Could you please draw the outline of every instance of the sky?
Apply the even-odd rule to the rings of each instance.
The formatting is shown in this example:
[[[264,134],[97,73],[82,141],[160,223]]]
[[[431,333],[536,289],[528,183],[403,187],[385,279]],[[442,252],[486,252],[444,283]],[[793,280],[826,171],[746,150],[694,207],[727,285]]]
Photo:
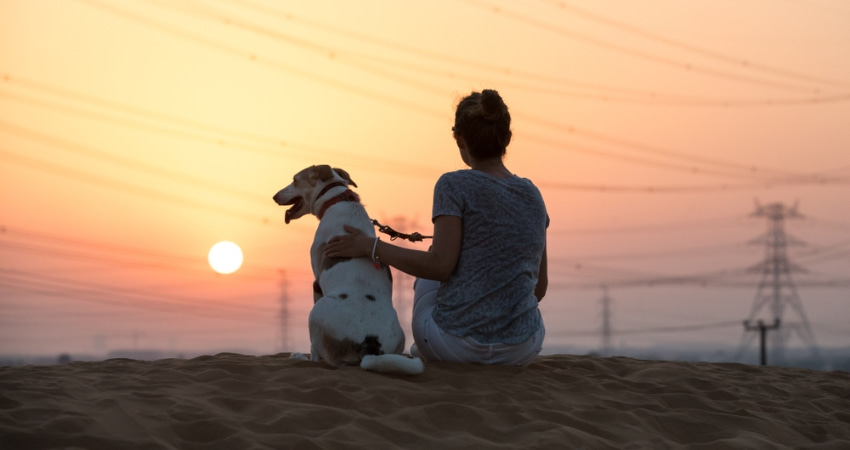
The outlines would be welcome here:
[[[744,319],[773,321],[770,308],[755,307],[770,220],[755,214],[759,205],[782,204],[788,216],[782,223],[795,292],[783,285],[783,321],[789,333],[808,322],[819,347],[850,343],[850,150],[850,26],[850,6],[841,0],[553,1],[400,1],[130,0],[0,0],[0,354],[103,354],[122,349],[157,349],[188,353],[230,351],[257,354],[310,350],[305,319],[312,302],[309,249],[317,222],[312,216],[284,225],[284,210],[270,199],[297,171],[314,164],[328,164],[348,170],[371,217],[402,230],[430,234],[432,187],[442,172],[465,169],[451,135],[454,107],[465,94],[488,87],[499,91],[511,110],[514,135],[504,162],[513,173],[533,180],[543,194],[551,220],[548,236],[550,288],[540,307],[548,330],[544,351],[601,347],[605,303],[612,347],[664,345],[736,347],[752,338],[742,325]],[[236,242],[244,252],[243,268],[228,276],[212,272],[205,257],[211,246],[222,240]],[[403,325],[409,325],[411,280],[397,273],[395,302]],[[809,345],[796,334],[788,334],[788,347]]]

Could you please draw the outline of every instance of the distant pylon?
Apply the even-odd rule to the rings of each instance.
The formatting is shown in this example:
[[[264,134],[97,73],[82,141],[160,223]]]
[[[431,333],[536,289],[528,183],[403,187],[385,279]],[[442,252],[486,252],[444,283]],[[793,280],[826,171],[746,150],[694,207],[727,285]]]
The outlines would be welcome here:
[[[285,270],[280,270],[281,281],[280,285],[282,290],[280,300],[281,307],[280,312],[280,338],[279,342],[281,346],[281,351],[286,352],[291,351],[288,340],[289,316],[289,299],[288,290],[289,284],[286,272]]]
[[[392,275],[393,277],[393,303],[397,313],[399,321],[405,335],[405,345],[408,347],[413,344],[412,323],[413,286],[415,278],[401,271],[395,270]],[[412,219],[402,216],[397,216],[392,218],[384,219],[384,222],[394,229],[404,233],[411,233],[418,230],[418,224],[416,219]],[[422,247],[421,243],[412,244],[402,239],[395,241],[396,245],[418,249]]]
[[[773,203],[762,206],[756,201],[756,209],[752,216],[767,218],[767,231],[750,243],[765,245],[765,259],[749,270],[761,274],[752,308],[746,323],[738,354],[738,360],[754,338],[754,333],[748,332],[746,324],[761,321],[765,323],[776,323],[779,328],[770,334],[769,346],[768,350],[771,354],[771,361],[781,365],[785,360],[785,347],[792,334],[797,334],[804,345],[808,347],[813,356],[817,357],[818,350],[810,325],[791,276],[791,272],[806,272],[789,261],[786,250],[788,245],[803,245],[803,242],[797,240],[785,233],[785,220],[804,217],[797,212],[797,204],[789,208],[782,203]],[[794,322],[783,318],[785,311],[789,307],[798,316],[799,322]]]
[[[611,312],[610,307],[611,303],[611,299],[608,294],[608,289],[607,285],[602,285],[603,292],[603,296],[600,300],[602,304],[602,346],[600,351],[603,356],[607,356],[610,355],[612,347],[611,342],[611,336],[612,332],[611,325]]]

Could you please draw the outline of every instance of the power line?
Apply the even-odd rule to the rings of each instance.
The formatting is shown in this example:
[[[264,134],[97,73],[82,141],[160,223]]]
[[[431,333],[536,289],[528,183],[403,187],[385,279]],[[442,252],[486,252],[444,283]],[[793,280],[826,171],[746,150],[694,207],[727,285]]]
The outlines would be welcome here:
[[[152,298],[144,298],[141,302],[136,299],[127,299],[127,301],[121,301],[125,296],[106,293],[95,293],[82,289],[75,289],[64,286],[51,286],[47,283],[42,283],[35,285],[30,282],[22,283],[17,283],[0,274],[0,286],[23,293],[59,298],[73,302],[79,301],[104,305],[122,307],[194,317],[245,322],[257,324],[257,317],[268,317],[270,313],[255,311],[253,317],[246,317],[229,312],[217,314],[207,310],[197,309],[191,311],[176,309],[166,303],[151,303]]]
[[[27,230],[16,227],[0,226],[0,237],[9,237],[22,239],[48,245],[56,245],[86,250],[82,252],[73,250],[61,250],[54,247],[28,245],[0,240],[0,246],[26,252],[43,254],[65,260],[73,259],[106,263],[111,267],[165,269],[172,273],[176,270],[209,274],[207,269],[202,270],[197,266],[206,264],[202,258],[153,251],[145,249],[90,240],[85,240]],[[249,263],[240,268],[240,278],[273,281],[277,279],[274,275],[261,275],[265,273],[276,273],[281,268],[274,266],[253,265]],[[312,274],[308,271],[298,270],[289,272],[294,273],[304,280],[312,280]],[[97,252],[105,252],[107,256]]]
[[[350,157],[343,152],[277,138],[228,129],[112,101],[106,100],[19,77],[15,77],[5,74],[2,79],[7,84],[20,86],[56,97],[68,99],[125,114],[130,114],[151,121],[166,123],[168,127],[91,111],[69,106],[0,91],[0,95],[10,99],[60,111],[77,116],[115,123],[132,128],[200,141],[221,148],[225,148],[242,152],[247,151],[261,156],[282,157],[290,158],[294,156],[313,161],[318,153],[334,157]],[[438,171],[438,168],[430,168],[421,164],[412,164],[402,161],[358,155],[351,163],[370,170],[377,164],[391,164],[395,167],[402,167],[409,176],[430,176],[422,170]],[[192,133],[175,128],[174,124],[196,130]],[[300,150],[299,154],[293,154],[293,150]]]
[[[815,262],[842,258],[850,254],[850,240],[844,240],[842,241],[830,244],[824,246],[814,247],[810,250],[802,253],[798,257],[805,262]]]
[[[743,216],[726,216],[728,217],[699,219],[688,221],[660,223],[641,224],[637,225],[618,227],[605,227],[605,226],[586,228],[548,230],[548,234],[569,235],[600,234],[627,233],[638,233],[649,232],[647,233],[678,231],[692,231],[703,227],[707,228],[716,229],[720,226],[731,225],[733,221],[743,218]]]
[[[841,178],[827,180],[814,175],[812,180],[790,181],[775,181],[746,184],[656,186],[630,186],[590,185],[578,183],[556,183],[541,181],[537,183],[541,187],[563,190],[587,190],[611,193],[619,192],[668,193],[738,190],[788,184],[826,184],[842,182]],[[136,128],[197,140],[221,147],[231,147],[254,152],[262,155],[285,156],[278,151],[229,141],[219,137],[209,136],[115,117],[7,93],[0,92],[1,96],[100,120],[105,120]],[[163,169],[126,158],[119,157],[14,125],[4,121],[3,126],[10,132],[83,153],[112,161],[120,160],[127,166],[166,176],[170,180],[191,178],[183,174]],[[568,150],[604,156],[636,163],[693,173],[748,177],[753,175],[718,172],[623,155],[613,152],[574,146],[564,148],[562,143],[542,139],[529,135],[529,139]],[[167,118],[171,121],[208,131],[214,127],[128,106],[95,99],[94,103],[160,120]],[[230,187],[193,177],[189,182],[225,191],[229,195],[240,194]],[[63,92],[57,88],[46,87],[47,92],[79,99],[85,101],[85,97],[79,94]],[[671,154],[676,152],[654,149],[641,144],[632,143],[608,137],[618,143]],[[411,166],[404,171],[414,175],[428,176],[420,166]],[[380,159],[371,159],[384,164],[405,167],[405,163]],[[375,164],[366,159],[360,163],[374,172]],[[45,87],[27,80],[22,83],[28,87]],[[252,201],[258,201],[257,197],[247,193],[241,193],[242,197],[250,196]],[[232,135],[239,135],[239,132],[219,130]],[[264,138],[268,142],[282,142],[271,138]],[[12,82],[12,78],[6,75],[5,82]],[[737,166],[741,171],[743,166]]]
[[[532,122],[560,131],[566,130],[567,134],[580,136],[630,149],[640,153],[698,164],[706,164],[716,169],[705,170],[695,166],[679,166],[679,168],[696,173],[702,173],[758,179],[776,182],[788,181],[798,179],[809,179],[820,182],[827,181],[817,175],[805,174],[797,174],[787,171],[749,165],[696,155],[691,155],[632,141],[600,132],[582,128],[567,124],[562,124],[540,116],[528,115]],[[786,180],[773,178],[765,179],[764,176],[786,177]],[[659,162],[655,164],[661,165],[670,164]],[[732,172],[722,172],[721,170],[732,170]],[[534,140],[544,141],[535,137]]]
[[[637,92],[619,88],[603,88],[586,83],[567,82],[544,77],[534,73],[502,68],[491,65],[471,62],[466,58],[455,58],[331,27],[270,8],[249,3],[236,1],[232,2],[253,10],[280,17],[289,22],[305,23],[311,27],[321,29],[415,55],[451,63],[452,71],[447,71],[432,64],[412,63],[354,52],[337,50],[282,32],[278,29],[271,29],[233,18],[206,5],[187,10],[170,3],[158,5],[188,14],[199,15],[229,26],[234,26],[327,56],[332,55],[333,59],[349,63],[359,68],[364,68],[378,75],[406,83],[433,92],[442,92],[437,87],[420,83],[397,73],[388,73],[372,64],[357,62],[358,60],[375,62],[389,68],[405,70],[418,75],[428,73],[452,80],[462,77],[476,80],[479,76],[458,73],[455,68],[459,65],[487,70],[488,78],[505,74],[523,79],[535,79],[562,84],[570,84],[608,91],[600,94],[596,93],[567,92],[558,88],[538,86],[501,78],[498,84],[524,90],[596,100],[648,104],[666,104],[680,106],[770,106],[838,102],[850,100],[850,93],[834,95],[811,95],[803,98],[746,100],[738,99],[707,99],[690,96],[663,94],[656,92]],[[627,93],[633,97],[621,97]]]
[[[41,101],[1,92],[1,96],[42,106],[66,111],[78,116],[91,117],[101,120],[105,120],[149,131],[153,131],[198,140],[218,146],[236,147],[242,150],[248,150],[265,155],[278,156],[285,156],[278,152],[250,146],[236,144],[214,137],[205,137],[195,134],[164,127],[151,125],[117,118]],[[727,189],[726,186],[688,186],[666,187],[617,187],[591,186],[574,183],[567,184],[559,183],[545,183],[541,184],[555,189],[619,191],[670,192],[711,190],[720,189]],[[692,173],[696,171],[694,167],[676,165],[638,158],[625,156],[612,152],[573,146],[569,150],[605,156],[652,166],[676,169],[680,171]],[[34,132],[16,127],[7,123],[6,129],[17,130],[31,136]],[[427,176],[419,167],[410,167],[409,172],[414,175]],[[546,140],[541,142],[561,148],[563,144]],[[542,140],[531,135],[530,140]],[[137,166],[142,164],[134,161],[130,164]],[[86,153],[93,154],[91,150],[86,149]],[[372,169],[373,165],[363,164]],[[39,133],[42,138],[47,135]],[[738,186],[727,188],[732,190]],[[698,171],[703,174],[708,171]],[[52,137],[53,142],[58,140]],[[749,185],[741,187],[754,187]],[[79,149],[79,146],[71,145]]]
[[[571,266],[580,265],[587,261],[612,260],[621,261],[629,259],[633,260],[636,259],[640,260],[660,258],[685,255],[704,257],[707,253],[714,253],[725,252],[729,248],[738,248],[743,246],[739,244],[723,245],[709,244],[702,246],[696,246],[660,251],[632,253],[624,253],[572,256],[568,258],[549,258],[549,263],[550,267],[556,266],[562,264],[566,266]]]
[[[242,220],[251,223],[264,226],[270,224],[270,219],[262,216],[255,216],[233,209],[218,205],[214,205],[189,199],[149,188],[92,173],[79,170],[40,159],[26,156],[0,148],[0,156],[8,162],[42,171],[69,177],[90,184],[115,190],[122,191],[157,200],[182,206],[186,206]]]
[[[674,332],[684,332],[699,331],[709,329],[726,328],[734,326],[740,326],[741,322],[739,321],[722,321],[718,322],[679,326],[665,326],[649,328],[626,330],[614,330],[612,334],[619,335],[630,335]]]
[[[545,83],[580,87],[609,93],[625,94],[649,98],[665,96],[655,92],[645,92],[584,82],[572,81],[551,77],[544,74],[522,70],[514,67],[504,67],[475,61],[467,57],[456,57],[402,44],[397,41],[385,39],[335,27],[274,8],[270,8],[253,2],[241,0],[224,0],[230,3],[236,4],[267,16],[270,15],[286,21],[302,24],[317,29],[337,34],[349,39],[353,38],[389,49],[411,54],[418,60],[425,58],[440,61],[447,64],[451,67],[465,66],[484,71],[489,74],[502,74],[524,80],[530,79]],[[434,64],[411,66],[418,71],[423,70],[433,73],[438,72],[430,69]],[[458,74],[454,72],[444,72],[443,76],[457,78]],[[555,93],[558,91],[546,91]]]
[[[629,143],[626,145],[633,149],[639,149],[643,151],[651,151],[655,153],[659,153],[659,149],[651,149],[645,146],[638,146],[633,143]],[[610,137],[601,136],[599,133],[593,133],[583,132],[597,139],[604,139],[610,142],[613,141]],[[822,183],[825,181],[821,179],[812,179],[808,176],[804,176],[803,180],[808,180],[808,182],[817,182]],[[703,162],[708,162],[712,164],[720,164],[720,163],[703,158],[690,157],[690,159],[702,159]],[[547,122],[540,118],[533,118],[534,121],[541,123],[547,124]],[[661,152],[667,154],[667,156],[671,156],[682,157],[682,155],[677,155],[671,152]],[[559,124],[553,124],[549,123],[548,125],[553,125],[560,130],[563,126]],[[620,144],[624,144],[624,140],[613,140],[616,143]],[[745,170],[753,171],[753,167],[746,167]],[[649,188],[650,191],[659,189],[657,188]],[[788,172],[780,174],[788,176]],[[569,128],[574,130],[574,126]],[[106,8],[111,10],[115,8]],[[89,1],[87,0],[79,0],[82,1]],[[729,166],[729,163],[724,165]],[[133,17],[137,17],[134,14]]]
[[[111,164],[158,176],[168,181],[177,181],[195,186],[208,191],[214,191],[221,194],[239,198],[257,205],[269,206],[269,201],[262,201],[256,192],[243,191],[237,187],[227,185],[166,168],[146,163],[135,159],[117,155],[113,153],[74,143],[70,141],[16,125],[0,120],[0,130],[35,142],[39,142],[67,152],[71,152],[107,162]]]
[[[798,0],[784,0],[787,2],[793,3],[804,6],[813,10],[818,10],[819,12],[828,14],[834,16],[836,13],[845,15],[850,16],[850,10],[845,9],[837,8],[833,5],[829,5],[831,6],[815,3],[810,1]]]
[[[536,28],[546,30],[562,36],[602,48],[660,64],[677,68],[693,73],[699,73],[738,82],[768,87],[781,88],[799,91],[817,93],[815,89],[798,85],[778,82],[710,68],[685,62],[675,60],[607,41],[580,33],[536,19],[524,14],[501,7],[492,6],[488,3],[476,0],[466,0],[466,2],[480,8],[516,21],[531,25]]]
[[[46,247],[30,246],[18,244],[0,243],[4,247],[47,254],[65,260],[69,258],[108,263],[113,267],[117,264],[132,267],[143,267],[172,269],[188,268],[199,261],[195,258],[168,254],[92,241],[66,238],[59,236],[3,227],[3,235],[19,236],[23,238],[106,251],[115,254],[146,258],[141,260],[109,257],[93,254],[59,250]],[[656,287],[666,285],[685,285],[690,284],[733,287],[747,287],[752,283],[733,283],[722,281],[723,277],[748,274],[749,268],[735,270],[726,270],[687,275],[669,275],[653,274],[589,265],[583,262],[589,259],[610,259],[662,257],[685,252],[700,251],[700,247],[672,251],[625,255],[606,255],[577,258],[573,261],[554,259],[550,261],[552,268],[557,270],[558,265],[580,268],[582,273],[593,272],[607,274],[602,280],[607,284],[619,287]],[[802,285],[814,287],[835,287],[848,285],[850,280],[839,278],[814,282],[803,281]],[[599,285],[599,281],[580,284],[563,284],[553,283],[554,286],[565,286],[573,289],[592,288]],[[266,268],[247,266],[243,270],[259,270],[266,271],[279,270],[275,267]],[[625,275],[630,278],[616,280],[611,278],[610,274]],[[270,281],[272,277],[242,275]],[[307,273],[304,279],[313,279]],[[841,248],[838,244],[832,247]]]
[[[75,0],[90,6],[137,23],[169,34],[177,36],[208,48],[237,57],[242,60],[262,65],[298,76],[313,82],[320,82],[361,96],[371,100],[378,100],[382,102],[414,111],[429,116],[443,118],[443,113],[402,100],[398,97],[335,79],[291,65],[265,58],[260,58],[254,53],[248,52],[192,32],[180,29],[132,12],[116,7],[112,4],[106,4],[96,0]]]
[[[677,333],[699,331],[710,329],[728,328],[733,326],[740,327],[741,321],[725,321],[697,324],[678,326],[665,326],[642,328],[620,330],[616,329],[610,329],[610,336],[625,336],[646,334],[667,333]],[[599,336],[601,330],[588,330],[584,331],[563,331],[552,333],[559,337]]]
[[[43,255],[64,261],[73,260],[106,264],[109,270],[128,269],[164,270],[172,274],[176,271],[195,274],[208,274],[210,270],[200,268],[198,260],[192,264],[177,264],[148,259],[138,260],[122,258],[121,256],[113,257],[92,253],[86,253],[75,251],[63,250],[47,247],[4,242],[0,242],[0,248],[4,248],[12,251],[23,252],[28,254]],[[260,275],[257,269],[242,267],[239,271],[245,271],[249,273],[240,273],[239,279],[270,281],[274,279],[271,275]],[[85,272],[93,272],[92,268],[86,268]]]
[[[680,192],[737,189],[750,189],[764,186],[760,184],[752,185],[744,185],[686,186],[672,186],[668,187],[642,186],[623,187],[599,185],[594,186],[573,184],[569,185],[550,183],[550,187],[560,189],[573,189],[594,190],[608,192],[645,192],[649,193],[664,192]],[[687,158],[694,159],[674,152],[666,152],[633,143],[629,143],[622,140],[590,132],[579,130],[579,134],[584,134],[596,139],[600,139],[626,146],[635,149],[657,153],[663,153],[669,157]],[[785,172],[779,172],[779,174],[796,178],[785,180],[772,180],[770,185],[782,184],[839,183],[847,181],[843,179],[826,179],[817,176],[801,175],[795,175]],[[753,168],[737,165],[708,160],[703,158],[702,163],[719,164],[735,167],[739,170],[751,170],[749,175],[739,174],[736,176],[743,176],[752,177]],[[731,174],[701,170],[694,167],[679,167],[679,169],[699,173],[711,173],[727,175]],[[561,124],[548,123],[544,122],[544,124],[558,128],[562,128]],[[663,163],[642,161],[646,163],[657,165],[664,165]],[[575,127],[569,127],[571,132],[576,132]],[[623,159],[622,155],[612,155],[608,156],[615,156]],[[539,122],[541,118],[531,118]]]
[[[566,129],[569,134],[585,137],[650,155],[715,166],[721,170],[708,169],[692,165],[685,165],[626,155],[615,152],[566,144],[532,134],[522,135],[527,139],[549,145],[564,151],[575,151],[699,175],[717,175],[761,180],[755,183],[706,185],[654,186],[620,186],[541,182],[541,186],[557,189],[614,192],[670,193],[739,190],[781,185],[850,183],[847,177],[812,174],[795,174],[791,172],[762,168],[709,158],[687,155],[680,152],[658,148],[582,128],[559,124],[547,119],[531,115],[531,121],[560,131]],[[143,117],[147,120],[163,121],[169,123],[168,127],[111,116],[2,92],[1,96],[67,112],[76,115],[114,122],[127,126],[197,140],[221,147],[230,147],[242,151],[247,150],[264,156],[283,156],[281,146],[287,141],[224,129],[193,121],[146,110],[73,92],[25,79],[4,74],[3,81],[63,97]],[[405,172],[420,176],[428,176],[419,165],[414,166],[403,162],[364,157],[355,159],[372,171],[376,162],[405,168]],[[278,147],[274,150],[236,142],[217,136],[208,136],[209,132],[228,135],[240,139],[247,139]],[[174,123],[199,130],[191,133],[173,128]],[[295,147],[309,148],[311,158],[315,156],[316,148],[295,143]],[[28,134],[32,135],[32,130],[25,130]]]
[[[729,281],[733,278],[750,277],[755,277],[752,267],[748,266],[732,269],[724,269],[692,274],[661,274],[592,265],[579,262],[572,264],[564,265],[565,268],[573,267],[576,272],[568,274],[561,272],[562,276],[577,276],[590,281],[566,282],[554,281],[554,276],[550,274],[550,289],[583,290],[593,290],[604,284],[609,287],[630,288],[650,288],[680,286],[694,286],[738,289],[743,288],[751,288],[758,281]],[[797,280],[795,285],[813,288],[833,288],[850,286],[850,278],[844,277],[836,277],[831,279],[821,280]],[[556,260],[550,266],[550,270],[557,270],[559,266]]]
[[[121,306],[185,314],[189,314],[184,308],[192,308],[191,314],[215,318],[226,318],[235,313],[247,313],[267,315],[274,314],[274,310],[269,308],[254,307],[214,302],[207,298],[203,299],[130,288],[113,286],[90,282],[83,282],[76,279],[72,280],[40,273],[33,273],[18,270],[0,269],[0,281],[9,286],[28,291],[49,295],[62,294],[66,300],[80,300],[116,306]]]
[[[264,37],[270,38],[311,51],[335,61],[340,61],[359,69],[368,71],[388,79],[399,81],[422,90],[438,94],[442,93],[442,89],[434,85],[422,82],[395,73],[389,73],[373,64],[363,63],[363,60],[376,62],[396,67],[403,65],[400,61],[362,54],[354,52],[342,52],[284,32],[279,29],[265,27],[228,16],[206,4],[187,9],[176,5],[171,2],[148,1],[160,7],[191,16],[203,18],[230,27],[236,27]],[[353,57],[348,57],[349,53]]]
[[[577,191],[586,191],[610,194],[621,193],[666,194],[709,192],[726,192],[785,186],[801,186],[813,184],[819,185],[842,184],[850,184],[850,180],[837,180],[827,183],[815,181],[779,182],[745,183],[735,184],[708,184],[686,185],[623,185],[572,183],[540,181],[535,183],[538,187],[558,190]]]
[[[572,14],[577,15],[608,26],[619,29],[644,38],[706,57],[732,64],[740,69],[755,70],[803,81],[823,83],[845,87],[850,85],[847,81],[830,80],[825,78],[769,66],[750,60],[727,55],[716,51],[707,49],[668,38],[639,27],[614,20],[604,16],[570,4],[560,0],[542,0]]]
[[[577,183],[557,183],[542,181],[537,183],[542,187],[563,190],[586,190],[610,193],[619,192],[670,193],[741,190],[782,185],[850,183],[846,177],[827,178],[819,175],[799,175],[792,179],[788,173],[782,173],[790,178],[784,180],[770,179],[756,183],[705,185],[645,186],[592,185]],[[215,137],[209,137],[169,128],[99,114],[7,93],[0,92],[0,96],[61,110],[77,115],[115,122],[126,126],[198,140],[220,147],[231,147],[254,152],[262,155],[285,156],[278,151],[231,142]],[[523,135],[527,139],[553,146],[565,151],[575,151],[647,165],[703,175],[707,174],[751,178],[760,176],[753,168],[747,169],[757,174],[739,173],[701,169],[695,166],[680,165],[624,155],[614,152],[575,146],[566,146],[562,143],[530,135]],[[184,174],[170,171],[127,158],[118,157],[44,134],[3,122],[3,126],[10,132],[29,138],[48,142],[66,149],[70,149],[103,159],[114,161],[119,160],[125,165],[166,176],[171,180],[191,178]],[[636,149],[675,156],[688,160],[687,156],[609,137],[604,138],[589,132],[591,137],[615,142]],[[234,188],[196,178],[189,182],[220,190],[224,188],[229,195],[239,194]],[[407,166],[406,172],[423,177],[430,176],[419,167]],[[403,167],[407,164],[396,161],[372,159],[383,163]],[[366,158],[360,158],[360,165],[374,171],[374,164],[369,164]],[[722,163],[740,170],[747,170],[746,166]],[[257,196],[241,193],[242,197],[249,196],[251,201],[258,201]],[[571,127],[570,132],[577,131]]]
[[[844,232],[850,232],[850,222],[846,222],[828,219],[820,219],[816,218],[811,221],[810,225],[827,228]]]

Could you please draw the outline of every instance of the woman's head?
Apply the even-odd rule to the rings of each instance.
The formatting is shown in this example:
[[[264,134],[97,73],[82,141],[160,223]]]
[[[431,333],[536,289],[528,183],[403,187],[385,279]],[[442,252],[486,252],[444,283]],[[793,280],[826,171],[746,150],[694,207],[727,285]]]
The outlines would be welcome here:
[[[512,135],[510,128],[510,115],[507,107],[498,92],[494,90],[486,89],[480,92],[474,92],[462,99],[458,105],[455,116],[455,124],[453,128],[456,137],[462,138],[470,155],[476,159],[482,159],[501,158],[505,153]]]

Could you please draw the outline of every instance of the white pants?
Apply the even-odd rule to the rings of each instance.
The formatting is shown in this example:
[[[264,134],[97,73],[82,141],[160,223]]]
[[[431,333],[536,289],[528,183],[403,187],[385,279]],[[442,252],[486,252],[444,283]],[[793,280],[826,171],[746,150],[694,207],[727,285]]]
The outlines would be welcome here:
[[[417,279],[414,285],[414,298],[412,330],[416,348],[410,350],[429,361],[461,362],[485,364],[516,365],[524,366],[531,363],[541,351],[545,333],[543,325],[527,341],[517,344],[481,344],[471,337],[458,337],[444,331],[434,322],[432,317],[436,304],[436,297],[440,282],[424,279]]]

